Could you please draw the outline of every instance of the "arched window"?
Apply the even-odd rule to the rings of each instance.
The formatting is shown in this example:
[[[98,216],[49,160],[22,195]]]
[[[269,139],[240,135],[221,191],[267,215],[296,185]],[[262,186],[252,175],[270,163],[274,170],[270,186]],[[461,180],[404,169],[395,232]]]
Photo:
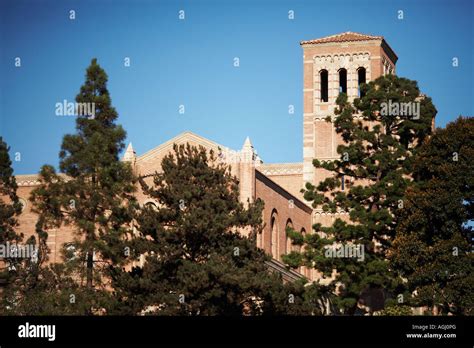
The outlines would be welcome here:
[[[288,254],[293,250],[292,247],[293,245],[291,240],[287,234],[289,228],[292,229],[293,227],[293,225],[291,219],[288,219],[286,223],[285,233],[286,235],[286,254]]]
[[[146,206],[144,207],[151,208],[154,210],[158,210],[158,207],[156,203],[152,201],[147,201],[144,205]]]
[[[366,82],[366,70],[364,67],[360,67],[357,71],[358,71],[358,96],[362,98],[365,94],[362,92],[361,91],[360,86],[361,88],[361,84],[365,84]]]
[[[275,209],[272,213],[271,218],[271,222],[270,227],[271,225],[270,238],[270,251],[271,255],[275,258],[278,258],[278,237],[279,233],[278,232],[278,227],[277,212]]]
[[[21,205],[21,212],[24,212],[27,206],[27,201],[25,199],[21,198],[19,198],[19,202]]]
[[[339,70],[339,93],[343,93],[347,94],[347,70],[343,68]]]
[[[328,71],[326,70],[321,70],[320,73],[320,90],[321,96],[320,94],[321,102],[328,102]]]

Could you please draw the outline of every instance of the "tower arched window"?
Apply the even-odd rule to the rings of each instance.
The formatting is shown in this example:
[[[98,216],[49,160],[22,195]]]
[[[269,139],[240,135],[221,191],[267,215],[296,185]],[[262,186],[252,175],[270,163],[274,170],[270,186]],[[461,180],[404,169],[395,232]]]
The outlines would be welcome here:
[[[323,70],[320,71],[320,96],[321,102],[328,102],[328,71],[323,69]]]
[[[339,93],[343,93],[347,94],[347,70],[343,68],[339,70]]]
[[[361,90],[361,85],[366,83],[366,70],[364,67],[360,67],[357,71],[358,71],[358,94],[360,98],[364,97],[365,93],[364,94]]]

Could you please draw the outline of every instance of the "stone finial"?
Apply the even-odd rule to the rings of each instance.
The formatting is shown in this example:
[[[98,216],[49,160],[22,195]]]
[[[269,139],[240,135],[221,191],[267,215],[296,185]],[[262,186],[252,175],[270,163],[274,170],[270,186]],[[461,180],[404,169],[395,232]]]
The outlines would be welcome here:
[[[253,152],[253,146],[251,142],[249,137],[247,136],[242,148],[242,150],[246,150],[249,151],[249,150]]]
[[[242,147],[241,154],[241,161],[245,163],[252,163],[255,159],[255,155],[256,153],[248,135]]]
[[[123,156],[122,161],[134,163],[136,159],[136,154],[134,150],[131,141],[128,145],[126,150]]]

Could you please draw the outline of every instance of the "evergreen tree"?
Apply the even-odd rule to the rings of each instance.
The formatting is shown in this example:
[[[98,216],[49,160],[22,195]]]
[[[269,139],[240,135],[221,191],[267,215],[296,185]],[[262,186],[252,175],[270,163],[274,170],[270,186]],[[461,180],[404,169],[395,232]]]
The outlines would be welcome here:
[[[130,314],[148,313],[158,315],[213,315],[306,314],[318,312],[319,308],[311,300],[310,294],[305,292],[302,283],[283,285],[280,275],[269,271],[265,262],[270,258],[256,247],[256,235],[261,232],[262,201],[250,203],[246,209],[239,201],[238,183],[225,165],[217,162],[213,152],[187,145],[174,146],[174,151],[162,160],[162,172],[153,174],[153,183],[142,177],[141,182],[145,194],[155,202],[157,206],[144,206],[138,219],[138,236],[133,245],[133,257],[146,256],[144,263],[127,271],[117,268],[113,286],[122,303],[116,312]],[[246,231],[250,236],[244,236],[241,231]]]
[[[319,224],[314,225],[315,233],[307,236],[304,241],[303,263],[314,267],[328,277],[337,272],[332,282],[333,290],[338,294],[335,303],[343,313],[354,314],[362,301],[362,294],[374,291],[383,291],[388,295],[397,293],[402,285],[390,271],[387,259],[387,250],[394,236],[397,223],[397,212],[403,205],[404,192],[410,184],[414,153],[430,134],[432,120],[437,113],[430,98],[421,95],[416,82],[389,74],[361,86],[362,96],[351,103],[343,92],[336,100],[335,116],[327,116],[326,122],[333,122],[336,132],[343,138],[343,144],[336,147],[341,159],[324,163],[314,160],[315,168],[323,168],[329,172],[329,177],[316,185],[307,184],[304,194],[306,199],[312,202],[314,208],[320,208],[327,213],[345,212],[349,214],[347,219],[336,218],[332,226],[324,227]],[[347,247],[353,245],[364,249],[364,260],[352,257],[331,257],[328,247]],[[420,103],[420,113],[408,115],[398,114],[407,103]],[[296,261],[294,254],[289,261]],[[290,238],[295,239],[294,233]]]
[[[23,236],[21,233],[17,233],[16,228],[18,224],[17,216],[21,213],[21,204],[16,193],[17,189],[16,179],[13,175],[12,163],[9,154],[9,148],[1,136],[0,138],[0,244],[7,247],[8,243],[16,243],[22,240]],[[0,263],[3,266],[0,270],[0,283],[6,283],[11,281],[11,271],[15,269],[16,260],[11,258],[0,259]]]
[[[390,258],[393,267],[407,282],[407,288],[414,297],[408,296],[406,301],[413,306],[428,306],[434,313],[471,314],[474,307],[474,270],[471,238],[474,215],[473,205],[474,189],[474,118],[460,118],[456,121],[449,123],[445,129],[438,129],[428,143],[424,144],[415,157],[413,176],[416,184],[406,194],[405,207],[401,210],[396,238],[391,249]]]
[[[26,246],[33,247],[37,247],[34,257],[20,259],[16,260],[15,268],[9,272],[9,280],[3,291],[0,301],[0,315],[46,315],[79,314],[84,313],[75,311],[76,307],[68,306],[70,299],[65,289],[73,289],[72,284],[74,284],[72,277],[67,277],[64,271],[66,265],[56,264],[49,266],[45,265],[48,259],[49,248],[47,246],[47,233],[37,229],[36,234],[30,237],[26,243]],[[77,294],[77,290],[68,294]]]
[[[62,175],[57,174],[52,166],[43,166],[40,175],[41,185],[33,191],[31,198],[37,211],[40,215],[40,225],[37,229],[47,231],[50,227],[72,226],[77,236],[71,246],[74,250],[67,263],[67,276],[80,283],[81,289],[91,301],[83,307],[86,314],[93,314],[98,305],[93,300],[96,294],[103,299],[108,296],[103,292],[108,282],[108,272],[111,267],[125,261],[127,252],[113,248],[117,242],[130,236],[136,205],[134,194],[136,182],[130,164],[119,161],[119,154],[123,150],[126,134],[122,127],[116,124],[117,112],[112,106],[107,86],[107,75],[94,58],[87,70],[85,82],[76,98],[77,105],[89,105],[90,114],[78,115],[76,122],[76,133],[64,136],[60,154],[60,168]],[[100,300],[100,306],[105,306]]]
[[[26,299],[31,302],[35,302],[39,306],[43,305],[42,301],[35,296],[24,296],[26,292],[35,287],[36,283],[36,278],[40,267],[47,258],[46,235],[40,232],[37,236],[31,236],[24,244],[20,245],[24,238],[23,234],[17,232],[18,224],[17,216],[21,213],[22,206],[16,193],[17,186],[11,165],[12,164],[8,153],[9,148],[0,136],[0,243],[12,253],[14,248],[25,248],[29,248],[30,253],[29,258],[10,257],[1,260],[5,266],[1,275],[2,285],[2,295],[0,299],[0,311],[1,315],[15,314],[19,315],[24,314],[35,314],[36,312],[28,311],[23,310],[31,306],[24,306],[22,301]]]
[[[21,211],[21,204],[16,194],[17,188],[15,177],[13,175],[12,163],[10,159],[9,152],[10,149],[4,141],[2,137],[0,137],[0,243],[13,242],[21,240],[22,236],[15,231],[15,228],[18,224],[17,217]]]

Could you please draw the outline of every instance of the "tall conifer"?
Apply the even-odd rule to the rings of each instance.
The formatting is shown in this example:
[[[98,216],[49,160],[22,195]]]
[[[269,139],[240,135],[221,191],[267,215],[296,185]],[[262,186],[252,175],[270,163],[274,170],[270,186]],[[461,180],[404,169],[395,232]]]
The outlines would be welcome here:
[[[330,176],[316,185],[306,184],[305,198],[313,203],[313,207],[331,213],[348,213],[348,219],[336,218],[331,226],[324,227],[317,223],[314,227],[316,233],[306,236],[302,262],[323,272],[329,278],[338,272],[331,283],[338,295],[335,302],[343,313],[354,314],[367,308],[372,311],[373,304],[363,300],[366,294],[383,293],[385,297],[395,296],[401,287],[399,280],[390,270],[387,259],[387,251],[394,237],[398,221],[397,214],[402,207],[405,191],[412,181],[413,155],[430,134],[432,121],[436,113],[430,98],[421,95],[416,82],[388,74],[361,86],[362,97],[350,102],[344,93],[339,94],[334,116],[330,116],[325,120],[333,123],[337,133],[342,137],[343,143],[336,148],[340,158],[334,161],[322,162],[314,160],[315,167],[327,170]],[[356,256],[328,253],[328,248],[352,247],[364,248],[363,260]],[[403,114],[402,108],[412,105],[411,114]],[[287,261],[294,266],[297,257],[290,255]],[[416,112],[417,102],[421,112]],[[291,236],[293,240],[299,239]]]

